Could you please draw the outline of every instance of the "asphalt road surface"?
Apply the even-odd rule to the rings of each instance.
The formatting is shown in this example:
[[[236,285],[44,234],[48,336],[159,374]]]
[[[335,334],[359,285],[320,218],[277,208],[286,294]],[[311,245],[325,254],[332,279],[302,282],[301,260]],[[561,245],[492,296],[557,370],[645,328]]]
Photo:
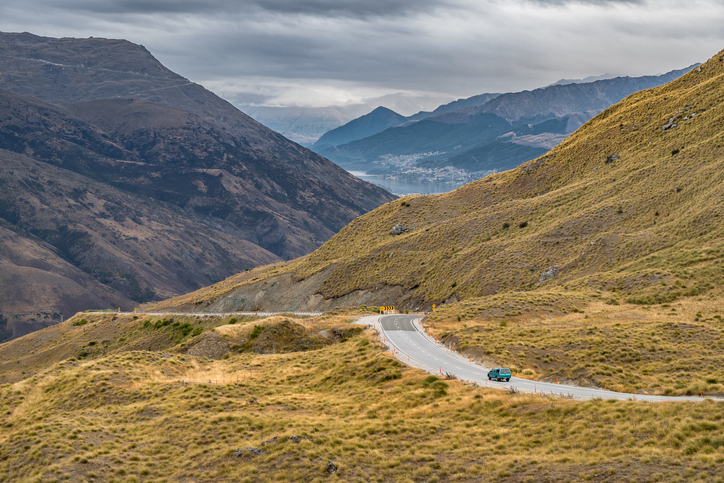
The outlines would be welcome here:
[[[488,381],[487,374],[489,369],[474,363],[468,362],[466,358],[437,343],[423,332],[419,323],[420,315],[399,315],[365,317],[359,321],[372,326],[379,330],[384,342],[391,346],[400,360],[415,366],[423,368],[429,372],[443,376],[447,373],[455,375],[458,379],[484,386],[504,389],[513,388],[521,392],[546,394],[577,399],[590,399],[595,398],[646,401],[704,401],[699,397],[671,397],[621,393],[599,389],[562,385],[528,380],[514,377],[508,382]]]

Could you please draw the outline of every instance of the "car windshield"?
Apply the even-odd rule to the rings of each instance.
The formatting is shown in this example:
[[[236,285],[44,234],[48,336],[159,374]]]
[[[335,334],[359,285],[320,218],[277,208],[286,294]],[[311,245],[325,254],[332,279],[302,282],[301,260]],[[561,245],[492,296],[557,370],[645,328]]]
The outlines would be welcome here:
[[[504,368],[500,369],[500,371],[501,373],[510,374],[510,369],[506,368]]]

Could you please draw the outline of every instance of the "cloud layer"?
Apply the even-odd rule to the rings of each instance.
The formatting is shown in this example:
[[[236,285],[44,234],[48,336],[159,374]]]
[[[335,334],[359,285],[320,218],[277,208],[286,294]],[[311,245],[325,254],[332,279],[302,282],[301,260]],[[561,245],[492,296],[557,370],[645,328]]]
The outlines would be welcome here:
[[[170,68],[238,103],[250,102],[281,105],[327,105],[351,103],[396,92],[430,98],[455,98],[487,92],[500,92],[535,88],[563,78],[576,78],[608,72],[626,75],[656,74],[702,61],[724,48],[724,0],[671,1],[623,0],[350,0],[97,0],[26,0],[20,4],[6,1],[0,8],[0,31],[28,31],[39,35],[86,37],[90,36],[123,38],[142,44]]]

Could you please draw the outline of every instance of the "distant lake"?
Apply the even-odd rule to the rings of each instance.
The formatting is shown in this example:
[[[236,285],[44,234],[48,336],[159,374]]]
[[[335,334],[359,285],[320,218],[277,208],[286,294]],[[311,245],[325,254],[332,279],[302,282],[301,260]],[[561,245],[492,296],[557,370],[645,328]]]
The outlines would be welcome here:
[[[443,182],[437,183],[411,182],[400,180],[395,180],[385,179],[381,176],[368,174],[362,171],[348,171],[353,175],[363,180],[381,187],[399,196],[414,194],[437,194],[449,192],[466,183],[463,182]]]

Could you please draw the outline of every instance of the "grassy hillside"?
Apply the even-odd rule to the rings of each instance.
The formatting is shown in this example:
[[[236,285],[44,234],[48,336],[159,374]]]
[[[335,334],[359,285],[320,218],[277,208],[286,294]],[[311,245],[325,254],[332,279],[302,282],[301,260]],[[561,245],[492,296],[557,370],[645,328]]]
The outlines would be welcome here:
[[[216,360],[174,350],[159,352],[133,350],[86,360],[72,359],[49,365],[37,374],[15,383],[0,385],[0,410],[4,414],[0,434],[0,481],[324,481],[328,480],[424,482],[471,481],[552,481],[593,479],[600,481],[721,480],[720,468],[724,460],[724,408],[714,402],[662,404],[610,401],[579,402],[480,388],[452,380],[442,380],[403,365],[382,350],[369,330],[315,350],[278,354],[238,353]],[[328,326],[325,321],[306,321],[313,332]],[[93,322],[109,328],[109,320]]]
[[[619,300],[640,303],[670,302],[681,297],[717,293],[724,278],[720,261],[724,242],[721,222],[724,188],[724,104],[724,51],[705,64],[668,85],[634,94],[590,121],[558,147],[517,169],[492,175],[446,194],[431,196],[407,196],[356,219],[311,255],[281,266],[276,266],[245,284],[289,272],[299,281],[328,269],[330,273],[318,291],[329,300],[363,289],[373,290],[381,285],[404,287],[406,296],[395,301],[401,307],[475,298],[520,291],[574,290],[582,295],[600,291],[615,292]],[[217,288],[196,293],[196,300],[205,300],[233,289],[234,283],[225,282]],[[399,236],[390,235],[391,228],[399,222],[411,230]],[[556,277],[541,281],[545,269],[558,266]],[[661,130],[674,117],[676,128]]]
[[[404,197],[355,220],[314,253],[289,263],[274,265],[160,304],[164,307],[248,307],[246,299],[266,308],[283,303],[305,303],[308,308],[361,303],[398,306],[401,310],[439,308],[425,320],[433,333],[465,353],[494,365],[511,365],[520,376],[547,380],[562,379],[581,384],[663,394],[723,394],[724,374],[720,371],[724,325],[720,311],[724,285],[724,229],[721,222],[724,206],[724,51],[669,85],[635,94],[597,116],[551,152],[516,169],[490,176],[443,195]],[[299,292],[294,300],[283,299],[269,287],[286,283]],[[389,232],[398,222],[410,230],[396,237]]]
[[[602,113],[549,153],[514,170],[492,175],[445,195],[401,198],[357,219],[310,256],[289,267],[299,277],[306,277],[333,264],[336,268],[321,288],[324,297],[338,297],[352,291],[381,283],[409,288],[409,297],[439,304],[453,297],[459,300],[513,290],[526,290],[564,286],[585,290],[616,289],[626,298],[643,301],[672,300],[682,295],[705,293],[722,282],[720,264],[723,230],[719,219],[723,209],[724,179],[724,89],[724,54],[719,54],[706,64],[666,86],[637,93]],[[538,285],[543,271],[553,265],[559,267],[558,277]],[[415,229],[396,238],[388,232],[396,222]],[[661,128],[676,116],[677,127],[665,131]]]

